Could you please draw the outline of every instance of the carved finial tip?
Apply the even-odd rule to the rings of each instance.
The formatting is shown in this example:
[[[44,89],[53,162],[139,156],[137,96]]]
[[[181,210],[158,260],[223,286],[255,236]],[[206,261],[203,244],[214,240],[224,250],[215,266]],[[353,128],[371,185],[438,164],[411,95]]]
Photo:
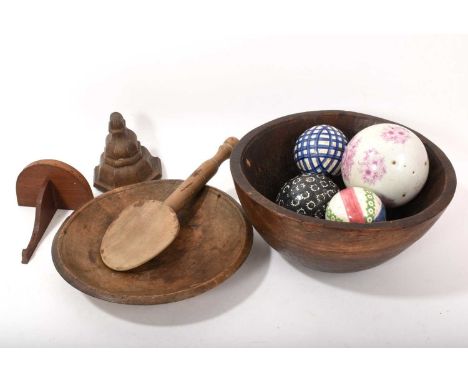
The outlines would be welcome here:
[[[123,117],[121,113],[117,112],[112,112],[110,116],[110,118],[111,120],[116,119],[123,119]]]
[[[113,112],[110,116],[109,127],[109,131],[115,133],[113,132],[118,132],[123,130],[126,126],[125,121],[122,115],[118,112]]]

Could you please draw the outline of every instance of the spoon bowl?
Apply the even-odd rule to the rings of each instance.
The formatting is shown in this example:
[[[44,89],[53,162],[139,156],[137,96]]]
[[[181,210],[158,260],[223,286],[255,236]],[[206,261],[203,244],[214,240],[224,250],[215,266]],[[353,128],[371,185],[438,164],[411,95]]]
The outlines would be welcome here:
[[[104,235],[101,243],[100,252],[103,262],[110,268],[117,271],[125,271],[136,268],[157,256],[172,243],[177,236],[180,228],[177,214],[189,200],[193,198],[216,173],[221,164],[230,157],[233,149],[238,142],[236,138],[230,137],[220,146],[216,154],[210,159],[201,164],[164,202],[153,200],[138,201],[124,209],[121,213],[110,225]]]
[[[137,267],[148,261],[148,259],[153,258],[155,253],[160,253],[168,247],[178,235],[180,228],[179,221],[177,215],[172,208],[160,201],[154,200],[144,201],[146,202],[139,201],[134,203],[122,211],[116,220],[111,223],[103,238],[100,251],[102,260],[108,267],[118,271],[126,271]],[[146,231],[152,233],[145,236],[145,240],[131,240]],[[132,216],[138,216],[139,218],[132,221]],[[127,255],[131,253],[131,258]]]

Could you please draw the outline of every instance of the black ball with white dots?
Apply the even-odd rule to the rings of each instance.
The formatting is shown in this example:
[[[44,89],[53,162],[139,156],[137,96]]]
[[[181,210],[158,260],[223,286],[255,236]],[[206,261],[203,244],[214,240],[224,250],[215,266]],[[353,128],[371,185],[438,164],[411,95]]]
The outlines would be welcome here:
[[[326,206],[333,196],[339,192],[339,188],[330,178],[323,174],[303,174],[295,177],[284,184],[277,196],[276,203],[281,206],[293,211],[297,213],[323,219],[325,216]]]

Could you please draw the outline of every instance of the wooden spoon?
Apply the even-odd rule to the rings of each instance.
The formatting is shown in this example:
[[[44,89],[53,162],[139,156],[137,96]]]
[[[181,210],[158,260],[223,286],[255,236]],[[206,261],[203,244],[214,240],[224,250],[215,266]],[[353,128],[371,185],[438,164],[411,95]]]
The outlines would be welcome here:
[[[236,138],[230,137],[224,143],[213,158],[206,161],[187,179],[163,202],[155,200],[138,201],[124,209],[121,213],[110,225],[104,235],[100,249],[102,260],[108,267],[117,271],[126,271],[140,266],[158,255],[171,244],[178,234],[180,226],[176,213],[181,210],[186,203],[214,176],[222,162],[229,158],[233,149],[238,142]]]

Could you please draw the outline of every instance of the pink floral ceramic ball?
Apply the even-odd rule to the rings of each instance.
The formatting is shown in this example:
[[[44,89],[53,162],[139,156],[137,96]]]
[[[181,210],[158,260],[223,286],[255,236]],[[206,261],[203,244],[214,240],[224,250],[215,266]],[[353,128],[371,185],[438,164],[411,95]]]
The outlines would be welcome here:
[[[427,152],[423,143],[413,132],[399,125],[387,123],[382,123],[371,126],[362,130],[351,139],[344,153],[341,167],[343,180],[347,187],[361,187],[369,189],[377,194],[387,207],[395,207],[403,205],[413,199],[422,189],[427,179],[429,170],[429,162]]]

